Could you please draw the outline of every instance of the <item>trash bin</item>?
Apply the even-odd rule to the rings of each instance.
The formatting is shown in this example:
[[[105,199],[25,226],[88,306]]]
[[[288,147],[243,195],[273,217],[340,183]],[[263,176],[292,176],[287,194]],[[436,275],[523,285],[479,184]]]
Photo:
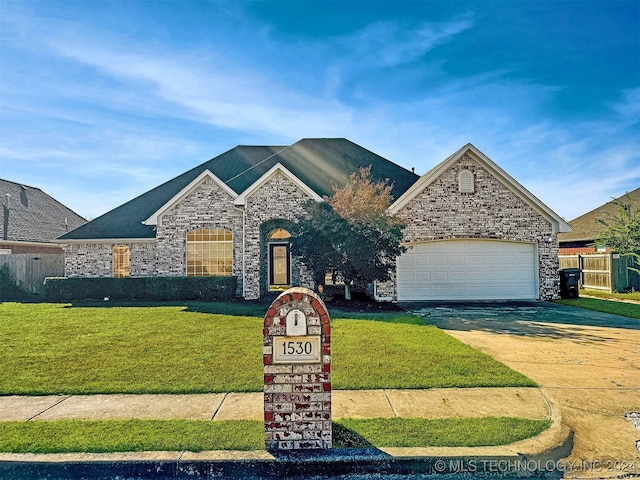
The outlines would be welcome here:
[[[579,297],[579,283],[581,271],[579,268],[568,268],[560,270],[560,288],[561,298],[566,299],[574,299]]]

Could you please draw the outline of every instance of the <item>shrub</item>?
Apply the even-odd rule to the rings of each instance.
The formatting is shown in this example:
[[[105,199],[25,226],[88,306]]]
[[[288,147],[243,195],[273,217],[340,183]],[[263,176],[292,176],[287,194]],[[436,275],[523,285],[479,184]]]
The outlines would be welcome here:
[[[19,287],[10,272],[8,266],[4,265],[0,269],[0,301],[21,301],[31,299],[31,297],[27,291]]]
[[[186,300],[229,300],[235,296],[237,277],[151,277],[129,278],[64,278],[50,277],[45,280],[45,297],[48,302],[65,302],[81,300],[102,300],[107,297],[111,300],[125,301],[130,300],[159,301]]]

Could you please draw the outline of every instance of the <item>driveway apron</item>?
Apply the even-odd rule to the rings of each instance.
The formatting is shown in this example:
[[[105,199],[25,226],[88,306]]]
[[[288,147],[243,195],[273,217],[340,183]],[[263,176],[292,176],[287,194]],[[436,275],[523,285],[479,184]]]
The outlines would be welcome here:
[[[464,303],[422,302],[401,304],[403,308],[416,313],[460,340],[486,353],[537,382],[543,393],[559,405],[562,417],[574,433],[574,446],[570,456],[566,460],[567,469],[565,478],[608,478],[640,473],[640,431],[633,422],[640,411],[640,320],[597,312],[546,302]]]

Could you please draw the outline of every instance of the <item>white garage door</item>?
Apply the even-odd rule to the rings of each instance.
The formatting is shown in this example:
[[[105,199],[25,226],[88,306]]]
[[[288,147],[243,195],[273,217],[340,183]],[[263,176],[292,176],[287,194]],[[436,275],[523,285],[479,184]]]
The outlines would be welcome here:
[[[420,300],[517,299],[535,299],[537,295],[537,285],[535,244],[482,240],[453,240],[428,242],[415,245],[397,259],[397,288],[399,301]]]

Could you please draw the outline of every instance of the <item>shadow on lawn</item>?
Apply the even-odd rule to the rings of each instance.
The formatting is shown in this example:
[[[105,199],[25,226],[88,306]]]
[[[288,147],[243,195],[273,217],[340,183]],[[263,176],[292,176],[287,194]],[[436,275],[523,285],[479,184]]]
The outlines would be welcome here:
[[[228,301],[179,301],[157,302],[133,301],[89,301],[75,302],[64,308],[138,308],[161,307],[182,307],[184,312],[192,312],[232,316],[253,317],[263,318],[272,302],[271,298],[250,301],[239,299]],[[415,316],[392,303],[378,303],[369,299],[356,299],[348,301],[339,298],[335,298],[325,302],[331,319],[344,319],[367,320],[424,325],[428,324],[418,316]]]
[[[547,302],[497,302],[493,303],[416,302],[403,304],[403,308],[424,318],[427,322],[445,330],[470,331],[482,331],[494,333],[502,333],[521,336],[533,336],[558,339],[569,339],[585,342],[604,342],[618,337],[605,331],[589,329],[584,327],[605,327],[640,330],[640,322],[634,319]]]
[[[332,422],[333,434],[333,444],[335,448],[377,448],[365,438],[356,432],[336,422]]]

